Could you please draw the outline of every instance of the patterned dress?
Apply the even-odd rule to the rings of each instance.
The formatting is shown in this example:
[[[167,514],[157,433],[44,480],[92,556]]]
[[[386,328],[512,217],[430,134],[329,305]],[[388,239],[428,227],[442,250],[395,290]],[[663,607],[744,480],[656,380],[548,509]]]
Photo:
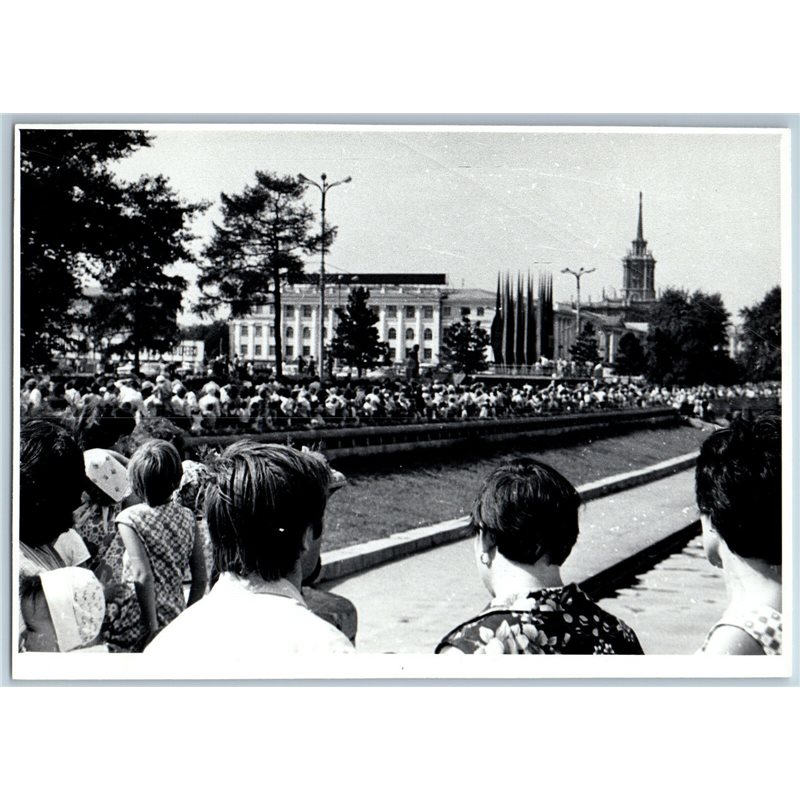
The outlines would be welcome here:
[[[457,627],[445,636],[436,648],[436,654],[446,647],[456,648],[466,654],[517,654],[528,655],[541,654],[590,655],[613,654],[642,655],[643,651],[635,634],[626,624],[602,609],[573,583],[563,587],[543,589],[524,596],[511,597],[500,602],[496,600],[480,614]]]
[[[145,504],[138,504],[125,509],[117,515],[116,522],[126,524],[134,530],[142,543],[149,558],[154,579],[156,612],[159,628],[166,626],[186,608],[183,590],[183,576],[189,564],[195,538],[195,522],[193,513],[174,502],[169,502],[161,506],[151,507]],[[110,627],[107,641],[121,649],[136,649],[148,632],[145,628],[140,606],[136,598],[128,554],[124,552],[121,561],[121,578],[125,591],[125,598],[121,604],[119,616]]]
[[[764,655],[782,655],[782,614],[769,606],[759,606],[744,613],[736,612],[728,612],[713,626],[707,635],[700,652],[705,651],[712,634],[719,628],[723,626],[731,626],[743,631],[759,645]]]
[[[117,532],[115,518],[121,509],[121,503],[105,506],[90,502],[82,505],[74,514],[74,527],[85,543],[91,555],[91,560],[87,566],[92,569],[103,559]]]

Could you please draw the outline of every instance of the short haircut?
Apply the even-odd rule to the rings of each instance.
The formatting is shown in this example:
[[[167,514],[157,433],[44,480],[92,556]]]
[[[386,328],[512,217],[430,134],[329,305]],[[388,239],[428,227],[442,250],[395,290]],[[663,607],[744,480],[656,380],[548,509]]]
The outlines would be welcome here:
[[[772,565],[781,565],[781,419],[775,416],[762,416],[754,421],[735,419],[728,428],[715,432],[704,441],[697,462],[695,476],[696,499],[699,510],[710,518],[711,523],[732,552],[744,558],[761,559]]]
[[[572,550],[578,535],[578,510],[581,502],[579,494],[572,484],[557,471],[548,465],[530,458],[520,458],[508,462],[495,469],[484,482],[473,505],[471,518],[473,529],[483,532],[491,538],[501,554],[510,560],[525,564],[534,564],[546,555],[553,564],[561,565]]]
[[[245,576],[254,572],[266,580],[276,580],[289,574],[301,555],[303,535],[309,526],[316,528],[321,522],[327,504],[330,470],[324,460],[284,445],[264,444],[243,440],[228,447],[210,468],[211,480],[206,493],[205,513],[214,546],[216,565],[219,571]]]
[[[51,543],[62,533],[71,528],[73,511],[80,505],[82,492],[84,488],[84,469],[82,453],[74,439],[65,427],[52,421],[32,420],[22,424],[20,439],[20,540],[31,547],[35,547]]]
[[[166,503],[179,486],[183,471],[180,455],[174,445],[162,440],[153,439],[145,442],[136,450],[130,460],[128,467],[129,480],[132,491],[152,507]]]

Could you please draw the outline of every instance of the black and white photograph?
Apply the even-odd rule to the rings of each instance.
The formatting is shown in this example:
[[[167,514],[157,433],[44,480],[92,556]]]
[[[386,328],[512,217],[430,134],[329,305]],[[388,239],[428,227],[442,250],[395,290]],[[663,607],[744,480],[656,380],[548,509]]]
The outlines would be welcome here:
[[[783,678],[792,675],[792,564],[790,427],[791,353],[783,347],[792,297],[789,133],[788,129],[491,125],[21,124],[15,129],[13,411],[12,676],[15,680],[387,678]],[[463,658],[499,655],[567,656],[559,659]]]

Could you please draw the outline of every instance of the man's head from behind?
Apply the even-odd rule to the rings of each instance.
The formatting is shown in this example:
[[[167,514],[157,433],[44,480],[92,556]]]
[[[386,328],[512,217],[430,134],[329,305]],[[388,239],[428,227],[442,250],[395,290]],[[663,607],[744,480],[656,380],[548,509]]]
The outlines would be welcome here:
[[[283,445],[263,444],[250,441],[240,441],[226,448],[211,470],[211,481],[206,494],[205,513],[213,541],[218,570],[244,576],[255,572],[266,580],[276,580],[291,574],[321,524],[327,502],[330,477],[330,470],[324,460]]]

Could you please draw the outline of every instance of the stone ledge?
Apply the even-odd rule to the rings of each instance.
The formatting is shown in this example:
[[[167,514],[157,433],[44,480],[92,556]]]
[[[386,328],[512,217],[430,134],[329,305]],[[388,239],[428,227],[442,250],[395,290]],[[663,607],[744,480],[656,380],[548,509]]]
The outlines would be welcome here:
[[[468,537],[470,533],[469,517],[465,516],[436,524],[393,534],[386,538],[358,544],[332,551],[323,554],[323,564],[319,578],[320,582],[337,580],[434,547]],[[690,468],[696,464],[697,452],[673,458],[645,468],[605,478],[577,487],[584,503],[589,501],[651,482]]]

